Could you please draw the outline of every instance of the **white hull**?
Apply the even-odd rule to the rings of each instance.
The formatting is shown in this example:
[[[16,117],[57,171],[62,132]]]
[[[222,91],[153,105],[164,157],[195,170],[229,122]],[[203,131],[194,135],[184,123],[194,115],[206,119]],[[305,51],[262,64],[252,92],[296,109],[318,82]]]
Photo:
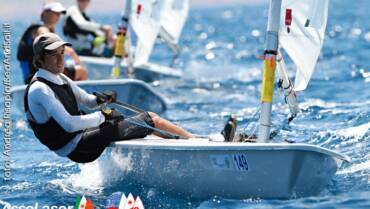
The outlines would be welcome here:
[[[184,195],[195,198],[209,198],[215,196],[230,198],[248,198],[252,197],[265,198],[289,198],[316,195],[329,184],[339,165],[344,160],[349,161],[349,158],[332,151],[314,145],[300,144],[251,143],[212,142],[207,139],[174,140],[164,139],[157,139],[153,137],[149,139],[142,139],[118,142],[110,147],[110,157],[117,167],[122,168],[123,173],[127,173],[126,181],[136,181],[141,184],[161,189],[167,192]],[[127,169],[127,162],[125,158],[130,160],[129,173]]]
[[[181,78],[183,74],[181,70],[176,69],[165,66],[152,63],[149,63],[138,66],[134,66],[135,72],[134,70],[134,75],[136,79],[142,80],[146,82],[151,82],[163,78]],[[84,56],[80,56],[81,61],[83,62],[88,71],[90,79],[107,79],[111,77],[111,71],[113,64],[113,58],[88,57]],[[127,71],[126,73],[127,68],[126,63],[122,62],[121,65],[122,70],[121,75],[122,78],[127,78]]]
[[[155,112],[159,114],[163,113],[166,109],[166,103],[163,97],[154,91],[152,87],[144,82],[138,80],[130,79],[117,79],[113,80],[97,80],[79,81],[75,83],[79,86],[91,94],[96,91],[100,92],[104,90],[116,90],[118,97],[117,99],[121,101],[138,107],[144,110],[149,111]],[[16,115],[24,115],[24,104],[23,100],[26,87],[26,84],[21,86],[16,86],[11,89],[14,108],[12,109],[12,113]],[[92,110],[87,109],[83,110],[88,112]],[[133,114],[130,112],[123,112],[127,114]]]

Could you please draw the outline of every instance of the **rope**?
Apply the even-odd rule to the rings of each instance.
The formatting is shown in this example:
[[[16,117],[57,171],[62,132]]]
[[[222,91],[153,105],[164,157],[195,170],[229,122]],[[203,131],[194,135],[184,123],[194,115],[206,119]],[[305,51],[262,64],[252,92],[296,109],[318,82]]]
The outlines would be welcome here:
[[[258,125],[257,123],[256,123],[253,129],[252,128],[252,132],[248,135],[248,138],[244,140],[244,142],[250,140],[251,138],[255,133],[257,129]],[[261,108],[258,108],[252,116],[252,120],[256,117],[258,113],[260,113]],[[243,128],[242,132],[245,133],[247,128],[249,127],[249,123],[247,126],[248,127]],[[257,121],[259,120],[260,116],[259,114]]]

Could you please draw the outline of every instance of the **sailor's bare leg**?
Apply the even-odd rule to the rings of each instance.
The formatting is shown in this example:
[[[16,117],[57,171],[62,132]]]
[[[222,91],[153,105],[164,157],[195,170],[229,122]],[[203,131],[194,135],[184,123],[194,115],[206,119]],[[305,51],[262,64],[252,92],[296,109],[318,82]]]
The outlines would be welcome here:
[[[149,113],[154,123],[155,128],[157,128],[180,136],[186,138],[190,138],[194,137],[193,135],[182,128],[174,124],[167,120],[160,117],[157,114],[150,112]],[[158,136],[162,137],[164,136],[156,132],[153,133]]]
[[[88,74],[86,69],[81,65],[76,65],[75,68],[75,75],[73,80],[78,81],[83,80],[87,80],[88,78]]]

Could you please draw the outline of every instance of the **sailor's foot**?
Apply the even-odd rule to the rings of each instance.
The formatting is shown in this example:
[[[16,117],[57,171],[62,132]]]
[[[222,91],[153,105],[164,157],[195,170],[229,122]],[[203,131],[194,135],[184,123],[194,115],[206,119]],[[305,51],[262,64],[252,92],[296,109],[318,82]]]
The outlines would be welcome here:
[[[232,141],[237,142],[244,142],[255,143],[257,139],[257,136],[253,134],[254,135],[248,135],[244,133],[238,133],[234,138],[234,140]]]
[[[232,142],[234,138],[237,126],[237,122],[235,117],[234,116],[230,116],[230,117],[226,123],[226,124],[224,128],[221,133],[224,137],[226,142]]]

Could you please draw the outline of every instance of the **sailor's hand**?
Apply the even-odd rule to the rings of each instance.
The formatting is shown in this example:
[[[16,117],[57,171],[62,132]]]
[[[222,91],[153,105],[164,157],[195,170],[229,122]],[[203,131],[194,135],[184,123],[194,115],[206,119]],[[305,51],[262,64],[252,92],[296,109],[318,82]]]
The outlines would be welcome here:
[[[111,103],[116,101],[117,99],[117,95],[116,91],[110,90],[105,90],[104,92],[103,90],[103,95],[105,96],[108,103]]]
[[[102,94],[94,93],[94,94],[97,98],[96,97],[97,101],[98,106],[99,105],[106,102],[109,103],[115,102],[117,99],[117,95],[116,91],[110,90],[106,90],[101,93]]]
[[[104,116],[106,121],[108,120],[112,120],[114,121],[119,120],[123,120],[124,118],[122,114],[118,111],[113,108],[103,107],[102,106],[101,111]]]
[[[104,31],[104,33],[108,34],[112,33],[112,29],[111,26],[107,25],[103,25],[99,28],[103,31]]]

